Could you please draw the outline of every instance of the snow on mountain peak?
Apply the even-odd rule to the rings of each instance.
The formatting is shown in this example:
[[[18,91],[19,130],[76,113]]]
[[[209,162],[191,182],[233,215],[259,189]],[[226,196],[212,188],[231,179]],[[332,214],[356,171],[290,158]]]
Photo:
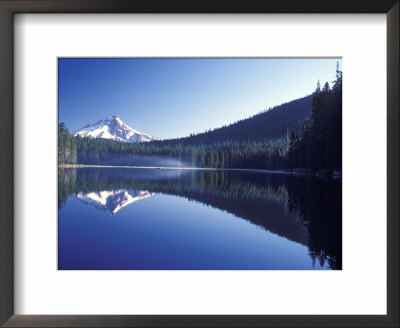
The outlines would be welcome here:
[[[118,115],[112,115],[100,120],[96,123],[92,124],[88,124],[82,128],[74,132],[74,136],[98,138],[108,139],[117,141],[122,142],[135,143],[148,142],[159,139],[135,130],[122,121]]]

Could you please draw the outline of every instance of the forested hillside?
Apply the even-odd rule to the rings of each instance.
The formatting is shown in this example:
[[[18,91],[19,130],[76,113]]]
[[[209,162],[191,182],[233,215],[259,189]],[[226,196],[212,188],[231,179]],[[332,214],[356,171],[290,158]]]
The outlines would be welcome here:
[[[312,95],[311,95],[277,106],[248,118],[226,126],[187,137],[167,140],[165,142],[172,144],[179,143],[186,145],[213,144],[218,142],[233,141],[257,141],[269,139],[271,140],[285,137],[288,131],[297,133],[300,129],[303,121],[305,117],[311,115]]]

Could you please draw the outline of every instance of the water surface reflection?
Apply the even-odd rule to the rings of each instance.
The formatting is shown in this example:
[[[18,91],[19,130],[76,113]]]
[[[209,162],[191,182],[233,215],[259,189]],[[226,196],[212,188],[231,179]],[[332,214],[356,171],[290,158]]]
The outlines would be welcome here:
[[[220,170],[123,169],[116,168],[59,169],[59,269],[316,269],[341,269],[341,181],[305,176],[301,176]],[[122,220],[110,224],[110,215]],[[89,234],[84,225],[92,226]],[[85,253],[86,247],[92,251]],[[86,233],[80,233],[83,228]]]

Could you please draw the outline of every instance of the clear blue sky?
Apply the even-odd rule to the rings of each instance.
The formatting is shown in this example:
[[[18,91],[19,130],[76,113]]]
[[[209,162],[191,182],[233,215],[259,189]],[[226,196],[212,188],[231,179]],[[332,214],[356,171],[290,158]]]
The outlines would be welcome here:
[[[59,97],[59,122],[64,122],[71,133],[89,123],[94,123],[109,115],[117,114],[126,123],[134,129],[162,139],[185,136],[234,122],[258,113],[263,110],[310,94],[315,90],[318,79],[322,84],[334,81],[337,60],[341,63],[340,59],[211,59],[206,58],[188,59],[131,58],[117,59],[110,58],[98,59],[88,58],[82,59],[60,58],[58,63]]]

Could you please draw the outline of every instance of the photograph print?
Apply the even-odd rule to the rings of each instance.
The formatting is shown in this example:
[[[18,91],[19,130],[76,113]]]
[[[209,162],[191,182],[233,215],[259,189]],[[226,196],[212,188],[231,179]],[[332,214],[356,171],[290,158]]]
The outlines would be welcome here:
[[[340,58],[58,58],[58,270],[342,270],[342,71]]]

